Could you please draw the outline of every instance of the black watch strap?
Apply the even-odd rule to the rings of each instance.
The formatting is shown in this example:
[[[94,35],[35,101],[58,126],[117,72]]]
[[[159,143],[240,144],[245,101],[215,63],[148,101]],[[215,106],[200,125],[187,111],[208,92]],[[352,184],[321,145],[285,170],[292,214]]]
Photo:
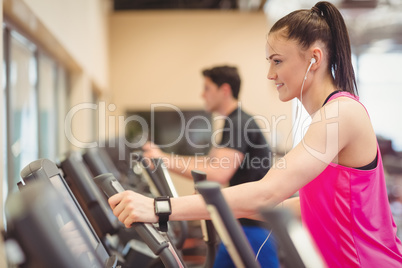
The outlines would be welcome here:
[[[160,231],[165,232],[169,231],[168,230],[168,224],[167,224],[169,219],[169,215],[166,215],[163,214],[159,215],[159,227]]]
[[[165,232],[167,232],[168,228],[168,224],[167,223],[169,219],[169,215],[171,214],[171,210],[170,197],[166,196],[159,196],[161,197],[156,197],[154,200],[155,214],[158,216],[159,220],[159,227],[160,231]]]

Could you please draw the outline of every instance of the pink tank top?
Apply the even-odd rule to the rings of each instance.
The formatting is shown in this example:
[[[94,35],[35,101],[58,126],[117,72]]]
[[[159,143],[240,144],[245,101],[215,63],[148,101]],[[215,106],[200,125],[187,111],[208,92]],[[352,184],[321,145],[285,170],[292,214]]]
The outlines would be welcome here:
[[[402,245],[396,234],[397,230],[391,212],[388,200],[381,155],[377,144],[378,159],[376,168],[371,170],[360,170],[331,163],[322,173],[299,191],[302,219],[304,225],[308,228],[328,267],[371,267],[375,268],[384,267],[402,267]],[[358,98],[346,92],[339,92],[331,97],[329,101],[339,97],[348,97],[358,101]]]

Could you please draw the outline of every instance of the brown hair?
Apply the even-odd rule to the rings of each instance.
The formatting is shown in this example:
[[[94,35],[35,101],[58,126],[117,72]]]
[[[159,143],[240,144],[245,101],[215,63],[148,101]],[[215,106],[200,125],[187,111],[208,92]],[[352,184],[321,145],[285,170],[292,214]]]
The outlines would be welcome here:
[[[352,94],[358,95],[356,81],[351,59],[351,47],[348,32],[342,16],[337,8],[333,4],[323,1],[318,3],[310,10],[298,10],[291,13],[282,18],[274,24],[269,33],[269,34],[284,29],[288,39],[296,40],[303,49],[308,49],[315,41],[322,41],[326,47],[329,60],[329,71],[333,76],[335,83],[339,90],[347,91]]]
[[[210,78],[218,87],[225,83],[229,84],[231,86],[232,94],[235,99],[238,99],[239,94],[240,90],[241,81],[240,76],[236,67],[232,66],[228,66],[224,65],[226,66],[217,66],[210,69],[206,69],[202,71],[203,76],[206,77]]]

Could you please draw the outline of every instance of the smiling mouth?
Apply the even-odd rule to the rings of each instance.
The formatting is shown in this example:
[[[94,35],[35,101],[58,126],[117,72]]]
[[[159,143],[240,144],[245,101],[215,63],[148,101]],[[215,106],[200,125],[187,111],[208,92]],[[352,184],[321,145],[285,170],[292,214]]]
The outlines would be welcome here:
[[[277,89],[281,88],[284,84],[282,83],[278,83],[280,84],[276,84]]]

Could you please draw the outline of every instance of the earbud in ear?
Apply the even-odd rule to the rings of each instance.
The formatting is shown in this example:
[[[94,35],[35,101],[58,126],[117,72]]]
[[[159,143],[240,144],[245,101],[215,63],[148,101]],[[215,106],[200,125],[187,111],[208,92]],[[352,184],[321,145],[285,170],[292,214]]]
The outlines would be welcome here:
[[[310,63],[310,65],[309,65],[306,73],[304,79],[305,81],[307,79],[307,75],[310,70],[311,66],[315,63],[316,63],[316,59],[315,58],[311,58]]]

